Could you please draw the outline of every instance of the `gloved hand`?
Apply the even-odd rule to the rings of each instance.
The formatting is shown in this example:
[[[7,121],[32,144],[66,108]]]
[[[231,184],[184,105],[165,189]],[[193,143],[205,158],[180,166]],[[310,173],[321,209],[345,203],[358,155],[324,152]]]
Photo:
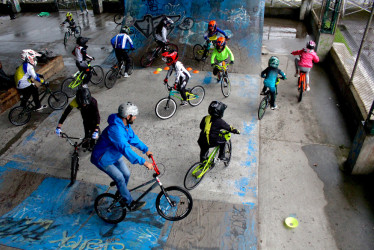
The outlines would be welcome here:
[[[232,133],[236,134],[240,134],[240,131],[238,129],[234,129],[233,131],[232,129]]]
[[[59,136],[61,136],[61,133],[62,131],[60,127],[57,127],[55,132],[57,132],[55,133]]]
[[[95,131],[92,135],[92,139],[98,139],[99,135],[98,131]]]
[[[229,64],[233,65],[234,63],[234,61],[231,61]]]
[[[164,81],[165,84],[169,83],[168,82],[168,78],[165,78]]]
[[[177,87],[177,83],[174,84],[174,88],[176,91]]]

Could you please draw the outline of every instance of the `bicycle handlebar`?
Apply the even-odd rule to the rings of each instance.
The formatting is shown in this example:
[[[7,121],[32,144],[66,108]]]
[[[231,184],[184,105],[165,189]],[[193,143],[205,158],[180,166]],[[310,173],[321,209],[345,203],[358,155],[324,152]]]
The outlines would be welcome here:
[[[153,155],[149,155],[149,158],[153,159],[152,160],[154,169],[157,175],[160,175],[160,173],[157,165],[153,157]]]

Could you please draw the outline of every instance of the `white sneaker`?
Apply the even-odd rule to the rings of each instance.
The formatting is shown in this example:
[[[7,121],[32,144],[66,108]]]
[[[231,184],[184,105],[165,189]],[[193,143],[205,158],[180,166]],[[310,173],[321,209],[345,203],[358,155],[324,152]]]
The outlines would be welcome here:
[[[81,11],[80,15],[84,15],[83,11],[82,13]]]
[[[128,73],[125,72],[123,77],[128,78],[129,77]]]
[[[271,110],[274,110],[278,108],[278,106],[276,105],[273,107],[271,107]]]
[[[36,111],[40,111],[48,107],[46,106],[48,105],[42,105],[42,106],[34,110]]]
[[[180,105],[181,106],[186,106],[188,104],[187,101],[182,101]]]
[[[308,85],[307,87],[307,91],[310,91],[310,87]]]
[[[87,8],[86,11],[87,15],[89,12]]]

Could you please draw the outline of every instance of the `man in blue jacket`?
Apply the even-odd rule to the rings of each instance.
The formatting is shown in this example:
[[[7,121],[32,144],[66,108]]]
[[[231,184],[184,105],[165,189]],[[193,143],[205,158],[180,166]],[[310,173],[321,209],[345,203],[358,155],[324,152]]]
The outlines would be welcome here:
[[[124,156],[133,164],[138,164],[146,166],[149,170],[153,170],[153,164],[145,161],[145,159],[139,156],[131,149],[130,145],[137,148],[148,156],[152,155],[148,148],[138,137],[134,132],[131,127],[138,114],[138,108],[133,104],[129,102],[120,105],[118,109],[118,113],[112,114],[108,118],[108,125],[102,133],[96,145],[93,150],[91,157],[91,162],[101,170],[108,174],[115,182],[120,193],[125,200],[127,208],[131,211],[137,210],[144,206],[146,202],[135,202],[131,196],[127,186],[130,176],[130,172],[123,159],[122,156]]]

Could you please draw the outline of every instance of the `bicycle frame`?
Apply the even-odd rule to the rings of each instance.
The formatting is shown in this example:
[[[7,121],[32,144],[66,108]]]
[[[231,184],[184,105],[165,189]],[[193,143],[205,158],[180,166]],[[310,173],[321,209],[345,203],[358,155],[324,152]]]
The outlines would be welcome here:
[[[43,95],[42,96],[39,100],[41,103],[43,99],[44,99],[46,95],[51,93],[52,92],[49,88],[49,87],[45,85],[41,85],[44,86],[44,90],[40,93],[39,92],[39,96]],[[33,99],[29,100],[28,100],[26,105],[25,108],[26,109],[27,109],[31,111],[35,107],[33,103]]]
[[[73,89],[77,87],[82,84],[84,79],[86,75],[85,76],[84,71],[80,72],[81,71],[77,71],[74,75],[74,81],[73,81],[69,84],[69,88]],[[88,69],[92,70],[90,69],[92,68],[89,62],[88,63]]]
[[[184,100],[183,99],[180,95],[180,92],[178,90],[174,90],[173,87],[172,87],[167,84],[166,83],[167,87],[167,88],[169,92],[169,100],[172,97],[174,97],[180,100]],[[200,97],[196,95],[191,93],[186,88],[186,94],[187,98],[186,102],[187,101],[193,100],[198,98]]]

